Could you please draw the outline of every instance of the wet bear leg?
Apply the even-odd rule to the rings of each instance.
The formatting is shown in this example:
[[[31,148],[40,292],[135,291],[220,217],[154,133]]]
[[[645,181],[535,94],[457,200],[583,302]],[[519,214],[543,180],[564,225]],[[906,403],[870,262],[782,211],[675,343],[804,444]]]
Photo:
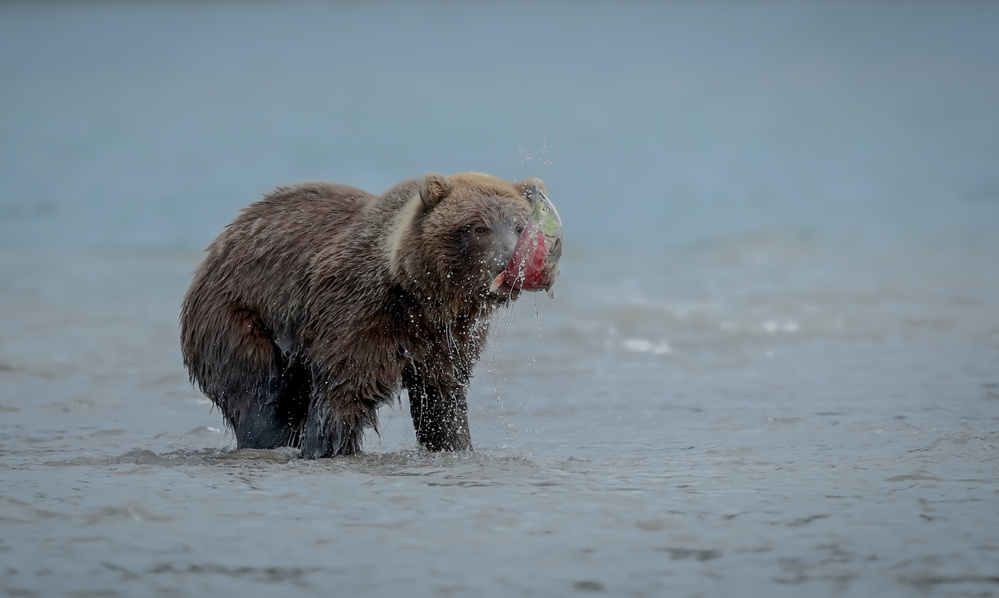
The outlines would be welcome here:
[[[456,383],[436,385],[430,383],[412,366],[404,372],[403,383],[409,393],[410,409],[418,441],[428,450],[437,451],[472,450],[468,423],[466,393],[467,386]]]
[[[364,430],[369,427],[377,428],[376,403],[349,394],[343,395],[330,395],[314,392],[302,431],[301,450],[301,457],[311,459],[350,455],[360,452],[362,443]]]
[[[223,353],[214,357],[224,364],[223,379],[209,385],[210,395],[220,408],[234,430],[238,449],[270,449],[297,444],[298,434],[305,416],[305,399],[308,395],[308,377],[303,367],[289,361],[276,345],[270,333],[256,312],[246,308],[235,308],[229,313],[231,327],[221,337],[217,347]]]
[[[256,391],[248,388],[246,406],[231,421],[236,436],[238,448],[271,449],[283,446],[297,446],[299,439],[299,435],[305,418],[308,389],[296,374],[295,368],[280,368],[269,377],[258,381]]]

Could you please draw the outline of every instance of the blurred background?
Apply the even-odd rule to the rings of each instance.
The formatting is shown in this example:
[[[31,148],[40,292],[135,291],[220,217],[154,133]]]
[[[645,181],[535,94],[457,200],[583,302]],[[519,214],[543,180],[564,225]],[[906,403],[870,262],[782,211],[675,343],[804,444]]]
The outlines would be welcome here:
[[[277,587],[480,595],[609,591],[622,595],[721,593],[903,595],[911,591],[985,594],[995,590],[999,390],[999,4],[984,2],[177,2],[5,2],[0,5],[0,483],[0,588],[43,595],[64,587],[133,594],[174,589],[248,595]],[[228,459],[234,441],[209,403],[189,386],[177,346],[179,304],[204,249],[241,208],[277,186],[305,180],[336,181],[377,193],[421,173],[467,171],[545,179],[564,222],[566,249],[555,299],[529,296],[499,318],[491,351],[479,366],[470,399],[476,455],[444,462],[416,451],[405,404],[384,410],[382,434],[368,437],[369,457],[310,465],[272,456]],[[395,576],[378,577],[379,558],[397,568]],[[388,526],[394,533],[351,527],[359,521]],[[328,564],[329,550],[345,556],[345,570]]]
[[[742,235],[778,233],[847,250],[917,243],[980,245],[993,238],[986,217],[996,215],[997,44],[992,39],[995,8],[987,3],[924,3],[904,8],[888,3],[625,3],[616,7],[599,3],[386,3],[197,4],[181,3],[6,3],[3,8],[3,245],[70,248],[124,246],[157,250],[202,248],[238,209],[274,186],[303,179],[340,180],[374,191],[427,171],[483,170],[510,178],[531,174],[551,180],[579,250],[610,245],[665,251]]]

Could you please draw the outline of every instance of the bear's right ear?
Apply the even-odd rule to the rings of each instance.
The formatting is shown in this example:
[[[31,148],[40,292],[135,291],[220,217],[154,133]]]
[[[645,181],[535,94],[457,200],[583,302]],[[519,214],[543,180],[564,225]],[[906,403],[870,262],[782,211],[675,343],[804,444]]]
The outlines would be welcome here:
[[[547,187],[543,180],[537,177],[533,177],[517,182],[513,183],[514,187],[519,191],[521,196],[528,199],[531,199],[530,195],[530,191],[533,186],[537,186],[543,191],[547,192]]]
[[[452,185],[445,177],[439,174],[434,173],[424,176],[420,183],[420,196],[427,210],[434,208],[438,203],[452,193]]]

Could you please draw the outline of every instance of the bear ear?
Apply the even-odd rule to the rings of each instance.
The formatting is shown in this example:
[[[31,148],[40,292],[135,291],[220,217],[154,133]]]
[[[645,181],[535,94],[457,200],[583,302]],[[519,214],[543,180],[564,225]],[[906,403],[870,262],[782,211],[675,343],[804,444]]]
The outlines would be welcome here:
[[[536,186],[547,193],[547,186],[542,179],[535,177],[531,177],[518,182],[513,183],[514,187],[520,194],[524,198],[530,199],[530,191],[533,186]]]
[[[443,176],[437,173],[433,173],[424,176],[420,182],[420,196],[425,206],[428,210],[434,208],[438,203],[452,193],[452,184]]]

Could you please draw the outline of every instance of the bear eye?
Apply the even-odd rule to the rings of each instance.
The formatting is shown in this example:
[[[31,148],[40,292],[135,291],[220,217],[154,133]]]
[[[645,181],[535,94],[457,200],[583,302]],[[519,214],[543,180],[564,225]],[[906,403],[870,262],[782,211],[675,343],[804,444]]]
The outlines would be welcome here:
[[[523,233],[525,229],[525,225],[519,224],[516,227],[516,234],[519,236]]]
[[[489,231],[488,227],[479,225],[481,226],[474,227],[474,232],[477,234],[482,235],[487,234]]]

